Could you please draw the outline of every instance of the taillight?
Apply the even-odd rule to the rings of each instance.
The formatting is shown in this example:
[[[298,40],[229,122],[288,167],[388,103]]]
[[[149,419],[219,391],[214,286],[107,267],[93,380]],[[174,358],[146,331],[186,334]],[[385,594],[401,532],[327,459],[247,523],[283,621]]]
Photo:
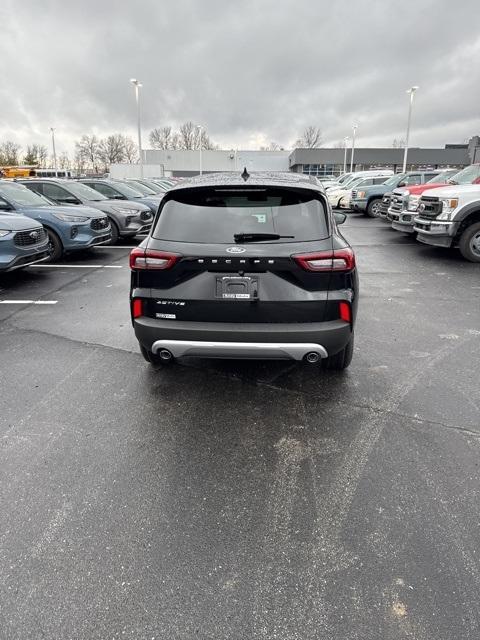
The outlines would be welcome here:
[[[339,311],[340,319],[341,319],[347,322],[351,323],[352,319],[351,312],[351,307],[349,303],[347,302],[343,301],[339,303]]]
[[[344,248],[331,251],[326,251],[314,253],[293,255],[294,260],[304,269],[308,271],[320,272],[331,271],[351,271],[355,266],[355,254],[351,248]]]
[[[181,255],[148,249],[144,249],[137,247],[130,252],[130,268],[133,270],[162,270],[169,269],[180,259]]]
[[[134,298],[132,302],[132,312],[133,318],[137,318],[142,316],[143,314],[143,303],[141,299],[139,298]]]

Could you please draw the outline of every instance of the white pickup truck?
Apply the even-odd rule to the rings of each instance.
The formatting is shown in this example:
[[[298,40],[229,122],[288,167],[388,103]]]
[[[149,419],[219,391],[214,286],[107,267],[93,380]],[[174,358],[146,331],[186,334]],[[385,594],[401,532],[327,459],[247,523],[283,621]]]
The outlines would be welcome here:
[[[472,262],[480,262],[480,184],[460,184],[428,190],[421,198],[414,222],[414,230],[417,234],[417,240],[423,243],[443,247],[458,247],[464,258]]]

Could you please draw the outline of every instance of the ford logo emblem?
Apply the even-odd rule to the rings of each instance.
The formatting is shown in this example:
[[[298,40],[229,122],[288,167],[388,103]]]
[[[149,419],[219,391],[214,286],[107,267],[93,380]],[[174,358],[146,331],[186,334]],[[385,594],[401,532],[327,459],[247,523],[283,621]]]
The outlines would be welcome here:
[[[241,247],[230,247],[226,249],[226,252],[233,254],[238,254],[243,253],[247,250],[245,248]]]

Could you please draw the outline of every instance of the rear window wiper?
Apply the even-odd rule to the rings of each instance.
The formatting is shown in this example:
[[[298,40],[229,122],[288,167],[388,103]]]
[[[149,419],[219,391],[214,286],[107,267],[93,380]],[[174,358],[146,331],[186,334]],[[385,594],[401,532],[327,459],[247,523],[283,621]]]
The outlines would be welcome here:
[[[274,240],[283,239],[285,238],[294,239],[295,236],[285,236],[273,233],[238,233],[234,235],[234,239],[236,243],[245,242],[250,242]]]

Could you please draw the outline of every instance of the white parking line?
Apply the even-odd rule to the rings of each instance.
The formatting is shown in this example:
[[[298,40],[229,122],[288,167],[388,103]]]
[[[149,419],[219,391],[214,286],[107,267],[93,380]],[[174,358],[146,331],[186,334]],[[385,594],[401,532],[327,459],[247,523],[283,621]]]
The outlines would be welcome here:
[[[50,305],[57,304],[57,300],[0,300],[0,304],[25,304],[46,305]]]
[[[91,248],[98,249],[108,250],[113,249],[132,249],[139,245],[134,245],[130,246],[95,246]]]
[[[121,265],[79,265],[52,264],[51,264],[40,264],[36,265],[31,265],[31,268],[60,268],[58,269],[67,268],[81,268],[86,269],[90,268],[94,269],[107,268],[123,268],[123,266]]]

